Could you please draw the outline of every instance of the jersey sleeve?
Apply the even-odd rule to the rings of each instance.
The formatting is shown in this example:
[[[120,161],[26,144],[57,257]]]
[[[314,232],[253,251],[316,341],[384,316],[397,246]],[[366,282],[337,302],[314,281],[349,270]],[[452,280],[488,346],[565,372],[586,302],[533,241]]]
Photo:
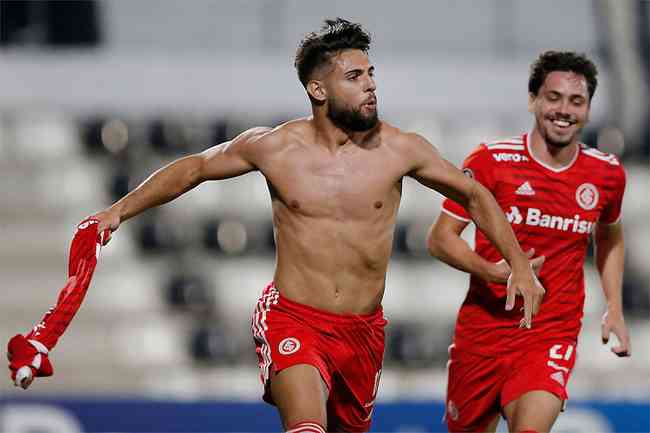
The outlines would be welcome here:
[[[622,165],[615,166],[615,171],[610,182],[606,186],[608,190],[607,193],[607,201],[599,218],[599,222],[605,224],[612,224],[616,223],[620,220],[622,211],[622,204],[626,182],[626,175]]]
[[[465,160],[462,167],[463,174],[479,182],[491,191],[494,186],[494,174],[489,151],[485,145],[481,143]],[[442,211],[459,220],[469,222],[470,216],[466,209],[456,202],[448,198],[443,201]]]

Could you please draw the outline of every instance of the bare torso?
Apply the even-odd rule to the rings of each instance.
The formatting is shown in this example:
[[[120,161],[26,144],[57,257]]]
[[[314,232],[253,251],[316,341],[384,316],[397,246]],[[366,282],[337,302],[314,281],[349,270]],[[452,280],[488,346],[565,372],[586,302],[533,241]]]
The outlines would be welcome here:
[[[271,139],[263,151],[256,152],[256,165],[266,178],[271,193],[277,260],[274,281],[281,294],[294,301],[332,312],[346,314],[360,314],[372,312],[380,305],[384,290],[387,267],[392,248],[394,227],[401,196],[401,180],[408,170],[408,163],[391,144],[391,139],[399,137],[400,131],[385,124],[366,142],[360,144],[349,141],[334,150],[316,144],[315,129],[309,120],[299,120],[282,126],[272,133],[280,136]]]

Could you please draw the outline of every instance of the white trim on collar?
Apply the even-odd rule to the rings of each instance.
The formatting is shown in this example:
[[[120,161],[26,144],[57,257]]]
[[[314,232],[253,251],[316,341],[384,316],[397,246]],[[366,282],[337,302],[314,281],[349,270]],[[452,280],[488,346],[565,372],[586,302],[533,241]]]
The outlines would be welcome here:
[[[542,161],[536,157],[532,150],[530,143],[530,136],[532,135],[531,131],[524,134],[524,142],[527,149],[532,159],[540,165],[547,169],[556,173],[562,172],[572,167],[578,158],[581,149],[579,143],[578,146],[579,146],[572,160],[566,165],[558,168],[552,167]]]

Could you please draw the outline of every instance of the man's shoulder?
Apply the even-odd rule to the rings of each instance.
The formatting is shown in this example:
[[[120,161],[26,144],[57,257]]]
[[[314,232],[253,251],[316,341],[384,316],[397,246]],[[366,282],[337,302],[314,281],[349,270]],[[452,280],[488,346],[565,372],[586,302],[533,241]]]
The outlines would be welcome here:
[[[482,142],[475,148],[474,152],[482,151],[488,154],[511,153],[526,153],[526,149],[523,138],[524,137],[518,136],[502,138]]]
[[[581,143],[579,149],[581,156],[585,156],[584,161],[588,164],[601,167],[605,169],[622,169],[622,165],[617,156],[613,154],[604,152],[598,149],[590,147]]]
[[[531,160],[527,154],[525,145],[522,137],[518,136],[486,141],[480,143],[467,155],[467,161],[483,161],[483,163],[506,165],[517,164]]]
[[[382,120],[380,132],[383,142],[388,144],[393,148],[401,150],[423,148],[436,147],[431,143],[422,135],[416,132],[409,131],[405,131]]]
[[[275,149],[280,149],[293,142],[304,140],[304,137],[308,135],[312,127],[308,119],[303,118],[288,121],[274,127],[257,127],[249,129],[242,134],[246,136],[247,141],[257,148],[262,151],[269,151]]]
[[[523,150],[524,146],[524,140],[522,136],[513,136],[509,137],[505,137],[488,140],[482,142],[481,145],[485,146],[486,149],[512,149]]]

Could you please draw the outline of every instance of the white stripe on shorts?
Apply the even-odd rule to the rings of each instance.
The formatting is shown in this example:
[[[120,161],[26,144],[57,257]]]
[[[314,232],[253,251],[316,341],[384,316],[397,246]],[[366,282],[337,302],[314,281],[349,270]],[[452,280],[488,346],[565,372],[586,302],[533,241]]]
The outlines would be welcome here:
[[[305,422],[304,423],[300,423],[298,427],[290,430],[286,431],[286,433],[326,433],[322,426],[319,423]]]
[[[271,363],[272,363],[270,346],[266,337],[265,332],[268,328],[266,321],[266,317],[267,313],[270,309],[271,305],[277,303],[277,299],[280,293],[273,287],[258,300],[252,319],[251,328],[254,338],[259,341],[262,342],[261,347],[262,362],[260,366],[260,378],[264,386],[269,378],[269,371]]]

